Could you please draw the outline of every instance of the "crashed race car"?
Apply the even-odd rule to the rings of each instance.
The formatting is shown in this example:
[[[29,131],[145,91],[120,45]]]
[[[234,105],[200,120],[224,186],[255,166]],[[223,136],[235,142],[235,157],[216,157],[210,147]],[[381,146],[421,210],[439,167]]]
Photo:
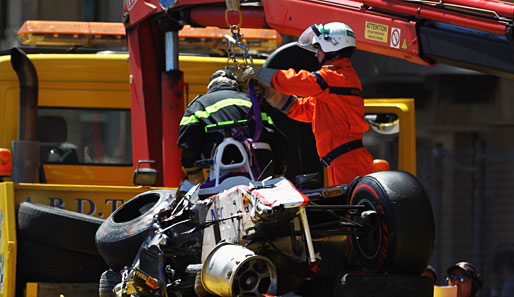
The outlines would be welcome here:
[[[435,234],[433,213],[426,192],[414,176],[404,171],[381,171],[356,179],[349,185],[310,190],[294,185],[285,178],[271,179],[232,187],[216,195],[205,197],[200,194],[200,185],[196,185],[184,194],[173,190],[154,190],[140,194],[115,211],[98,229],[96,239],[98,249],[112,270],[106,271],[100,281],[100,292],[115,292],[115,296],[253,296],[291,294],[307,297],[311,284],[334,284],[335,278],[345,273],[372,274],[408,274],[419,275],[429,263],[433,251]]]

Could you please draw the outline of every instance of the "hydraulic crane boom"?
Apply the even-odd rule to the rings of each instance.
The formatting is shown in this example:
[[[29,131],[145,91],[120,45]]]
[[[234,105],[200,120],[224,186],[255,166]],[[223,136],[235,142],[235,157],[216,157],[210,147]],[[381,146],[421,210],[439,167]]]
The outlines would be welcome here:
[[[325,23],[333,21],[341,21],[349,25],[356,34],[358,49],[426,65],[441,63],[463,67],[514,79],[513,30],[514,3],[485,0],[442,0],[438,1],[422,0],[281,0],[241,1],[238,10],[227,10],[226,3],[240,1],[213,0],[128,0],[125,4],[123,19],[127,32],[129,42],[133,123],[134,163],[142,159],[155,159],[158,171],[163,172],[162,186],[176,186],[182,177],[179,161],[179,152],[176,146],[176,128],[182,115],[183,89],[182,74],[178,68],[177,32],[185,25],[229,27],[233,25],[240,25],[245,28],[273,28],[283,34],[298,36],[309,26],[315,23]]]

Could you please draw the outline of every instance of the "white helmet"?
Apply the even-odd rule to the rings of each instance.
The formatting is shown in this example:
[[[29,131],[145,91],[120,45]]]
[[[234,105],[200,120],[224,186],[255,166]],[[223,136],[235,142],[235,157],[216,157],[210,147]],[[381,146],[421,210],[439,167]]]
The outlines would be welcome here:
[[[339,22],[332,22],[324,25],[322,24],[315,24],[306,29],[299,38],[297,42],[297,45],[310,51],[315,52],[318,50],[312,45],[319,44],[323,52],[327,53],[330,52],[335,52],[347,47],[356,47],[356,39],[353,30],[346,24]]]

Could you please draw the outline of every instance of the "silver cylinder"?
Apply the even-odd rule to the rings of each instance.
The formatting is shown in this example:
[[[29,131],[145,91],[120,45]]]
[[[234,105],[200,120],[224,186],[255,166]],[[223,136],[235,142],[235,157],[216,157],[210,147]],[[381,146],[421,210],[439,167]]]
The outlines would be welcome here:
[[[275,295],[277,287],[277,275],[275,267],[271,261],[266,257],[255,255],[254,252],[242,246],[228,243],[220,243],[211,251],[204,262],[201,277],[201,281],[204,288],[210,293],[224,297],[241,296],[261,296],[265,294]]]

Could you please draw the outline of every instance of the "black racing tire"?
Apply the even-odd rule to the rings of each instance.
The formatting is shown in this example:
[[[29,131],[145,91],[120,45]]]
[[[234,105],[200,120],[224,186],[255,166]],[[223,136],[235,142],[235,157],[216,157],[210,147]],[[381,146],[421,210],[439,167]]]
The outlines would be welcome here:
[[[286,155],[285,162],[287,166],[285,177],[293,182],[296,176],[308,173],[319,173],[322,177],[324,170],[319,160],[316,147],[316,142],[312,131],[312,127],[311,123],[305,123],[296,121],[290,118],[282,112],[272,107],[264,101],[261,109],[268,114],[273,120],[277,128],[287,135],[288,139],[287,143],[289,148],[294,148],[301,147],[301,151],[292,150]],[[319,70],[321,66],[313,53],[298,46],[295,41],[283,45],[271,53],[266,60],[263,66],[266,67],[286,70],[292,68],[296,71],[304,70],[313,71]]]
[[[26,239],[18,239],[17,248],[17,281],[24,282],[46,282],[87,283],[97,283],[101,275],[108,267],[100,255],[92,255],[46,245],[42,244]]]
[[[318,70],[322,67],[313,53],[298,46],[296,41],[294,41],[283,45],[271,53],[266,60],[263,66],[264,67],[279,69],[286,69],[292,68],[298,71],[302,70],[314,71]]]
[[[17,228],[18,236],[41,244],[93,255],[100,255],[95,244],[95,235],[97,230],[104,221],[104,219],[67,210],[34,203],[24,202],[19,205],[17,216]]]
[[[429,263],[434,249],[435,233],[434,219],[431,204],[425,191],[418,179],[408,172],[400,171],[382,171],[365,176],[357,185],[351,197],[350,205],[366,205],[369,209],[374,210],[379,214],[373,229],[361,234],[356,234],[351,236],[352,247],[356,257],[362,267],[371,272],[385,272],[401,274],[420,274]]]
[[[116,295],[113,291],[114,287],[122,281],[122,277],[120,272],[114,271],[111,269],[109,269],[102,273],[100,277],[99,284],[99,297],[115,297]]]
[[[154,216],[157,212],[171,204],[175,196],[176,190],[152,190],[140,194],[131,199],[113,212],[97,230],[95,239],[97,248],[107,264],[114,270],[119,271],[125,267],[131,265],[141,245],[146,238]]]

